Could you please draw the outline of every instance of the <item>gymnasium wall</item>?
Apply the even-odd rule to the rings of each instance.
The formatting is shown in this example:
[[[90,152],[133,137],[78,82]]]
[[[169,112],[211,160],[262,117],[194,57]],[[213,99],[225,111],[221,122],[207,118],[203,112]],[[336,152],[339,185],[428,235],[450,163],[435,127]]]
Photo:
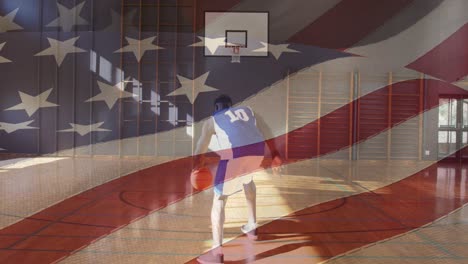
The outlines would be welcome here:
[[[453,11],[453,6],[444,7],[443,1],[415,1],[411,4],[401,1],[395,1],[379,9],[374,17],[359,27],[346,29],[351,35],[344,38],[340,28],[326,21],[342,16],[342,12],[350,12],[357,17],[372,13],[373,7],[356,9],[338,1],[320,2],[249,1],[169,0],[149,1],[71,0],[52,1],[21,0],[0,2],[0,17],[15,12],[13,21],[23,28],[0,33],[0,44],[5,43],[0,55],[12,61],[0,64],[1,85],[0,110],[0,123],[27,123],[26,128],[14,131],[0,130],[0,147],[5,152],[73,156],[103,155],[176,157],[191,155],[203,122],[212,113],[212,102],[219,94],[230,94],[236,104],[250,105],[270,128],[269,138],[278,137],[277,143],[282,153],[293,160],[318,156],[336,159],[398,159],[413,160],[437,158],[437,111],[439,94],[465,94],[464,90],[452,84],[454,78],[463,79],[465,66],[449,81],[437,75],[437,70],[408,65],[454,34],[466,21],[465,15],[457,14],[444,34],[439,29],[440,17],[433,18],[441,7]],[[206,57],[198,44],[203,33],[205,11],[268,11],[270,15],[270,39],[273,44],[289,43],[289,48],[298,52],[284,53],[277,59],[271,54],[265,58],[241,58],[241,64],[230,63],[230,57]],[[75,46],[84,52],[68,53],[59,64],[54,56],[38,56],[52,45],[50,40],[69,41],[76,38]],[[23,109],[10,110],[22,103],[21,93],[34,96],[50,91],[45,101],[59,106],[42,107],[32,114]],[[217,89],[210,92],[202,92],[191,101],[188,95],[171,95],[184,85],[201,85],[195,81],[206,74],[204,85]],[[117,52],[130,43],[129,39],[143,40],[153,38],[151,43],[160,49],[147,51],[140,57],[131,52]],[[386,41],[396,39],[414,29],[419,40],[406,44],[405,48],[384,50]],[[134,95],[108,102],[100,96],[103,88],[118,85]],[[75,19],[56,21],[60,14],[59,9],[68,10],[75,8]],[[324,38],[313,35],[311,30],[319,30]],[[439,59],[449,55],[446,51],[435,55]],[[302,4],[315,11],[305,13]],[[329,25],[327,33],[318,25]],[[81,134],[76,130],[77,125],[83,126]],[[405,56],[409,58],[406,64],[400,64]],[[285,10],[298,16],[284,15]],[[373,47],[380,47],[381,52],[374,52]]]

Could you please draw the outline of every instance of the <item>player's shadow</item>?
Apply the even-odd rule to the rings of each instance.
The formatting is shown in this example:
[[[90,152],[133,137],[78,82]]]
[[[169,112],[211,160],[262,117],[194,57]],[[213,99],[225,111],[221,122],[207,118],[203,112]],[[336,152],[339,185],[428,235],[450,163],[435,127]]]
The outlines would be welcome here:
[[[346,205],[346,199],[337,199],[327,206],[318,208],[307,208],[290,215],[290,219],[285,218],[271,222],[263,226],[258,228],[258,239],[255,241],[248,240],[247,236],[242,237],[245,242],[241,250],[253,252],[258,243],[268,244],[268,242],[275,243],[282,243],[278,246],[256,254],[248,254],[248,257],[240,260],[226,260],[225,263],[237,264],[248,263],[294,251],[303,247],[313,247],[314,255],[319,256],[324,256],[326,259],[331,253],[326,241],[332,240],[329,235],[333,236],[333,232],[327,231],[320,232],[316,230],[326,230],[326,227],[322,228],[318,227],[327,223],[320,221],[313,221],[310,217],[317,215],[321,215],[329,213]],[[225,247],[235,246],[228,243]],[[283,240],[283,244],[282,242],[277,240]]]
[[[325,256],[330,255],[330,251],[319,241],[314,239],[314,235],[307,235],[303,233],[283,234],[262,233],[262,228],[259,228],[259,235],[257,241],[251,241],[244,235],[243,239],[246,241],[243,246],[242,251],[251,251],[247,248],[252,247],[252,252],[257,243],[268,243],[268,240],[275,244],[275,240],[283,240],[287,239],[288,241],[278,246],[259,253],[250,255],[244,259],[234,260],[225,260],[225,264],[239,264],[250,263],[275,256],[287,253],[303,247],[314,247],[314,254],[318,256]],[[304,222],[300,222],[289,220],[281,220],[281,225],[296,230],[306,230],[311,227]],[[301,242],[291,243],[291,239],[296,239]],[[227,249],[233,246],[228,244],[223,246]],[[231,258],[228,255],[227,258]]]
[[[249,263],[272,257],[290,254],[294,251],[299,250],[301,255],[307,255],[318,261],[322,261],[336,255],[367,244],[387,238],[392,235],[411,230],[411,228],[394,221],[373,207],[369,207],[359,199],[347,198],[341,198],[317,206],[313,206],[296,212],[288,216],[263,225],[258,230],[259,235],[257,241],[251,241],[244,235],[224,245],[226,263],[236,264]],[[312,262],[312,258],[307,258],[308,262]],[[375,199],[373,196],[367,199]],[[364,214],[367,218],[363,219]]]

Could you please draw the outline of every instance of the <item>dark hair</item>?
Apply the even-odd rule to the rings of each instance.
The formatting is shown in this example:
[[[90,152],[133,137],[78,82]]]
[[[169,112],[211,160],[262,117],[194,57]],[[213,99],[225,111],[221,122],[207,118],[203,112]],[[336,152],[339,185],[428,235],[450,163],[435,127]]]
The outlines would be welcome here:
[[[219,96],[214,100],[215,111],[218,111],[224,109],[229,108],[232,106],[232,102],[231,98],[227,95],[224,94]]]

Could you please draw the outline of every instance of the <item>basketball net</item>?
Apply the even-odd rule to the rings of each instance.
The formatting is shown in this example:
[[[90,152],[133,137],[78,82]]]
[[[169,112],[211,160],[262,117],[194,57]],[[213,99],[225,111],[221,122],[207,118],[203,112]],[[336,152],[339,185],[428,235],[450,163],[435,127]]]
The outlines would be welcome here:
[[[240,63],[240,50],[241,46],[232,46],[232,56],[231,63]]]

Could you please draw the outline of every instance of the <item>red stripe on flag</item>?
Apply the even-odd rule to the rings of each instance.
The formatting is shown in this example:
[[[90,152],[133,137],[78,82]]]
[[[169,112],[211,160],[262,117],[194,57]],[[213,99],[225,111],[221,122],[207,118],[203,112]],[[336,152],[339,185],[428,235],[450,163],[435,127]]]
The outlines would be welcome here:
[[[385,87],[363,96],[351,103],[341,107],[313,122],[307,124],[300,128],[290,132],[273,140],[280,143],[285,142],[288,136],[288,144],[293,146],[306,145],[311,147],[305,149],[291,157],[297,159],[307,159],[328,154],[347,147],[353,144],[361,142],[421,113],[421,109],[427,110],[437,106],[439,100],[428,100],[427,105],[423,106],[419,106],[419,94],[420,80],[410,80],[392,84],[391,88],[394,92],[390,97],[392,106],[390,120],[388,118],[389,105],[387,102],[390,92],[390,86]],[[426,88],[425,90],[430,92],[463,94],[467,95],[468,92],[451,84],[436,80],[426,80],[425,84]],[[352,104],[358,104],[358,110],[357,119],[358,125],[357,138],[353,141],[349,139],[349,131],[350,121],[349,114],[352,109]],[[380,118],[381,122],[375,122],[376,117]],[[368,122],[368,118],[373,119],[372,122]],[[376,110],[377,106],[381,110]]]
[[[398,0],[386,1],[364,0],[343,0],[333,8],[329,10],[323,15],[311,24],[290,38],[289,42],[299,43],[333,49],[339,49],[343,50],[351,47],[370,33],[374,31],[385,22],[414,0]]]
[[[226,263],[248,263],[264,259],[267,263],[300,263],[318,263],[339,255],[410,231],[432,222],[459,208],[468,202],[468,186],[464,182],[463,171],[468,170],[468,165],[457,162],[439,162],[411,176],[400,181],[376,190],[338,199],[306,208],[262,226],[258,230],[260,242],[252,242],[245,236],[241,236],[223,245],[223,251]],[[447,192],[445,184],[442,189],[439,182],[442,178],[451,183],[451,189]],[[344,176],[337,173],[337,177],[342,177],[346,180]],[[187,263],[197,263],[195,259]]]
[[[0,263],[50,263],[64,258],[95,241],[153,212],[183,199],[195,193],[190,184],[190,173],[192,165],[192,156],[148,168],[128,175],[104,184],[65,200],[12,225],[0,230],[0,239],[8,238],[8,243],[2,243],[0,250]],[[351,108],[348,104],[314,122],[273,140],[282,141],[287,137],[310,127],[316,127],[319,122],[326,123],[329,131],[335,131],[342,128],[342,124],[333,121],[338,112]],[[455,89],[461,94],[468,94],[468,92],[457,87],[437,80],[427,80],[427,89],[431,90],[438,89],[441,94],[446,90]],[[355,142],[341,141],[335,144],[333,149],[329,147],[309,153],[304,158],[309,159],[348,147]],[[404,112],[397,121],[401,122],[437,105],[428,103],[424,108]],[[397,123],[388,123],[377,130],[359,136],[358,141],[362,141],[395,125]],[[364,100],[384,91],[386,87],[358,99]],[[417,80],[400,83],[405,86],[410,82],[421,82]],[[139,205],[131,204],[138,199]],[[394,90],[399,85],[393,83]],[[59,235],[51,239],[49,235]],[[322,131],[326,135],[328,131]],[[139,196],[136,200],[135,195]]]
[[[454,82],[468,75],[468,24],[465,25],[444,41],[429,52],[407,66],[409,68],[438,78],[450,82]]]

